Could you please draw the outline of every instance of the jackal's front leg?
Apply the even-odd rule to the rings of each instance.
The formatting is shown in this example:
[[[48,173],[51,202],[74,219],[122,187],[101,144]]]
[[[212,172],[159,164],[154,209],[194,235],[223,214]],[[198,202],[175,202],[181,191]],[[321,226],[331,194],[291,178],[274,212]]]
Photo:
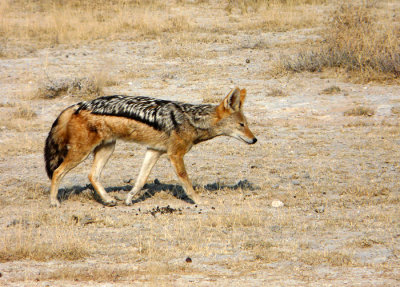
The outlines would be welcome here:
[[[198,202],[198,197],[195,192],[193,188],[193,186],[190,180],[185,167],[183,159],[183,155],[175,154],[169,154],[169,158],[171,163],[175,169],[175,171],[178,177],[181,182],[186,193],[194,202]]]

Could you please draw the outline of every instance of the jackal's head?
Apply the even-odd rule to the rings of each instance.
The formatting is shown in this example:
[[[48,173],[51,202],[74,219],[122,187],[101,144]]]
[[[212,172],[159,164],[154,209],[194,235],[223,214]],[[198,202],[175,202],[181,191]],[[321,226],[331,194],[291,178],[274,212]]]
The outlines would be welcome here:
[[[233,137],[244,141],[249,144],[253,144],[257,142],[256,138],[251,131],[248,126],[247,121],[243,113],[242,109],[246,95],[246,91],[247,90],[243,89],[236,88],[231,90],[225,98],[219,105],[216,110],[217,116],[216,129],[219,134]]]

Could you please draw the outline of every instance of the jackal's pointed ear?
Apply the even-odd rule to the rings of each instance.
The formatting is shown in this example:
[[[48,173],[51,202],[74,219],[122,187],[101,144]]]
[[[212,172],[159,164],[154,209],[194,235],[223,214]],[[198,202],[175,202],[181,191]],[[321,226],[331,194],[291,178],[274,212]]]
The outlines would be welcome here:
[[[240,89],[236,87],[237,88],[232,89],[225,98],[222,103],[225,109],[228,110],[239,111],[241,107],[241,91]]]
[[[241,89],[240,92],[240,109],[243,107],[244,101],[246,97],[247,93],[246,89]]]

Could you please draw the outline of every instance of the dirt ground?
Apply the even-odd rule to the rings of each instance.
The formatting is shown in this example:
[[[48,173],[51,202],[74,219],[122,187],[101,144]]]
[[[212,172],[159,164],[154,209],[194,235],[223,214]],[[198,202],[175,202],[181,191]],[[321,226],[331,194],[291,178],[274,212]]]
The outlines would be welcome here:
[[[191,21],[209,27],[209,33],[166,33],[138,41],[124,38],[91,41],[77,45],[58,45],[30,50],[25,48],[16,57],[0,57],[0,286],[148,286],[153,285],[194,286],[400,286],[400,182],[400,86],[392,83],[355,83],[339,72],[302,73],[273,77],[269,72],[280,55],[294,53],[297,46],[320,39],[320,26],[288,29],[284,31],[229,30],[230,21],[240,18],[221,9],[208,9],[206,4],[171,9],[170,14],[190,13]],[[87,177],[91,162],[91,157],[67,175],[61,185],[60,194],[63,198],[61,208],[49,208],[49,180],[45,172],[43,158],[44,141],[53,121],[66,106],[82,100],[83,94],[66,93],[53,99],[37,96],[38,87],[49,79],[73,79],[82,77],[101,78],[103,94],[121,94],[147,96],[193,103],[217,103],[234,86],[247,89],[248,94],[244,109],[251,129],[258,139],[257,145],[248,145],[231,138],[219,138],[195,146],[185,157],[186,166],[201,200],[195,206],[179,199],[180,187],[168,160],[164,157],[158,162],[147,183],[149,191],[142,200],[129,207],[120,202],[114,207],[104,207],[94,199]],[[144,155],[144,148],[133,143],[117,142],[117,148],[103,173],[102,182],[112,196],[122,200],[135,181]],[[369,108],[365,115],[347,114],[352,108]],[[216,37],[211,27],[216,20],[221,28]],[[273,208],[272,202],[279,200],[285,205]],[[320,6],[321,12],[332,7]],[[195,35],[198,40],[186,40]]]

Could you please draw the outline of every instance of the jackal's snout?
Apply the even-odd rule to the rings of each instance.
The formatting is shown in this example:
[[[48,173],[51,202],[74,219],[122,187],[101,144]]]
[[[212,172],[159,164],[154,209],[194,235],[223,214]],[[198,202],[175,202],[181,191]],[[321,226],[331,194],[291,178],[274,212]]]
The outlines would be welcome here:
[[[254,136],[250,137],[246,137],[241,136],[237,137],[245,142],[245,143],[250,144],[254,144],[258,141],[256,137]]]
[[[240,139],[243,141],[248,144],[255,144],[257,141],[257,139],[246,125],[244,131],[239,131],[239,133],[235,133],[232,135],[231,136],[238,138],[236,139]]]
[[[255,144],[257,142],[257,138],[255,136],[249,128],[246,123],[244,127],[243,133],[244,139],[242,136],[241,139],[243,140],[248,144]]]

